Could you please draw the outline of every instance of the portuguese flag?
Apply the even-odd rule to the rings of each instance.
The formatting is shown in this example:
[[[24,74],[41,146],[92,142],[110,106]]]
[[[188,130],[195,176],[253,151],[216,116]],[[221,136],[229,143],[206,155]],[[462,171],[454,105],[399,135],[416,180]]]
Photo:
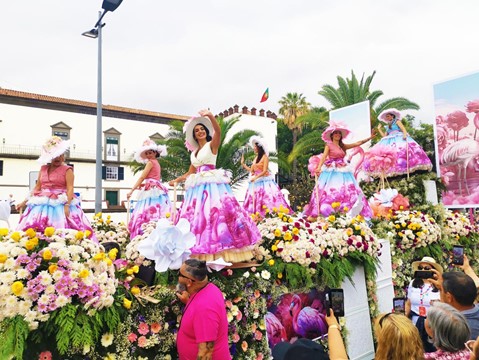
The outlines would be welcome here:
[[[266,101],[267,99],[268,101],[269,95],[269,88],[267,88],[262,96],[260,103],[261,101],[261,103]]]

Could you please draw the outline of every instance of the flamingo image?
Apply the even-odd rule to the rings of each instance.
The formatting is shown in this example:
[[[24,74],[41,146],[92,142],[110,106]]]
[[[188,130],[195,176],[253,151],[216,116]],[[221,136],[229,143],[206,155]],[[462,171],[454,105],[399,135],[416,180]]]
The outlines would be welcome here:
[[[457,176],[459,187],[459,195],[462,195],[462,182],[464,182],[467,194],[470,194],[467,181],[467,168],[470,161],[479,155],[479,144],[476,140],[470,139],[462,139],[455,142],[446,147],[441,155],[440,164],[445,167],[456,166],[458,170]]]
[[[364,160],[365,153],[362,147],[358,146],[354,148],[353,148],[349,154],[347,160],[348,163],[350,163],[353,157],[359,154],[359,160],[355,166],[353,176],[354,174],[355,179],[357,179],[358,174],[362,167],[362,164]]]
[[[300,336],[312,339],[327,333],[328,327],[326,322],[325,315],[317,310],[310,307],[302,307],[302,302],[300,296],[294,294],[290,306],[290,312],[292,317],[293,327],[294,331]]]
[[[271,349],[277,344],[282,341],[287,341],[288,339],[285,328],[279,319],[271,312],[267,312],[265,316],[266,329],[268,337],[268,342]]]

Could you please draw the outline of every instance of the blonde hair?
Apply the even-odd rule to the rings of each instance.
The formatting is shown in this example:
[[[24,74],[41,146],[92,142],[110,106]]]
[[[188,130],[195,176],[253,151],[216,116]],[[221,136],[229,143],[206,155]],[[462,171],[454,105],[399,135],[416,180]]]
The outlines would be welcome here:
[[[424,354],[423,345],[418,330],[409,318],[401,314],[390,313],[380,315],[377,320],[375,326],[375,331],[377,338],[377,348],[375,360],[392,360],[396,359],[407,360],[424,360]]]

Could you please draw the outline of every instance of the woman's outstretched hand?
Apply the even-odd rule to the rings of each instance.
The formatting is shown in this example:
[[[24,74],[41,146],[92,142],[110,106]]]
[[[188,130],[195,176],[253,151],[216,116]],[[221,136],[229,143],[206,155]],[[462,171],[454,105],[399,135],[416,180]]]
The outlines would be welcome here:
[[[208,117],[210,116],[214,116],[211,112],[211,111],[207,109],[203,109],[198,112],[200,116],[204,116]]]

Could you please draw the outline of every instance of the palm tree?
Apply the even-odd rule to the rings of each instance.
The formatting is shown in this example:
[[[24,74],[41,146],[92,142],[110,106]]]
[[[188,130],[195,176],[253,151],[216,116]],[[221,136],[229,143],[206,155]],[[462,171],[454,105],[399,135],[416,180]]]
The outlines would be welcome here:
[[[285,97],[284,95],[279,102],[281,106],[279,112],[283,117],[283,121],[288,128],[292,131],[293,137],[292,142],[293,148],[297,141],[298,136],[301,132],[303,127],[302,123],[297,121],[298,118],[304,115],[310,111],[310,106],[311,104],[307,102],[305,97],[303,97],[303,94],[293,93],[287,93]],[[293,167],[292,172],[293,178],[293,182],[296,182],[297,164],[296,158],[293,162]]]

